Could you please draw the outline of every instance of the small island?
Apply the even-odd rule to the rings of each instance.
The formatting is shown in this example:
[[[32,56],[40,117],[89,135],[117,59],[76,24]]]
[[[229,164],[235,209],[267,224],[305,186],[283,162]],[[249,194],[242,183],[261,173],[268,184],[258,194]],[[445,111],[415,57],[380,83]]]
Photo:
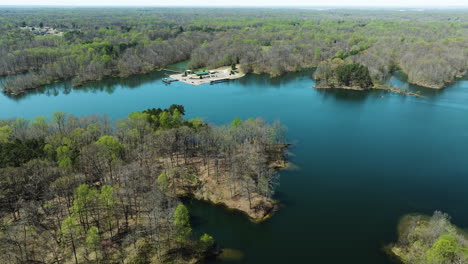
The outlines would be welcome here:
[[[399,239],[397,243],[387,246],[386,251],[393,256],[400,262],[406,264],[455,264],[468,262],[468,237],[465,232],[450,223],[450,219],[448,215],[436,210],[432,217],[423,215],[417,215],[413,214],[402,217],[398,226]]]

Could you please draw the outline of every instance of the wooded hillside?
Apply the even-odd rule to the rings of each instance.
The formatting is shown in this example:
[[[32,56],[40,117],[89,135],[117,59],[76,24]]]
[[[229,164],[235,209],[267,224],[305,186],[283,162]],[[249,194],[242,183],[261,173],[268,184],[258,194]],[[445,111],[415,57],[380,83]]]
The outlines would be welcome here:
[[[272,202],[271,198],[278,183],[278,175],[270,165],[270,161],[283,161],[282,147],[278,150],[278,144],[283,143],[285,130],[278,122],[270,125],[260,119],[236,120],[225,126],[211,126],[199,119],[184,120],[185,108],[179,105],[173,105],[167,109],[149,109],[142,112],[134,112],[124,119],[112,122],[104,116],[85,116],[78,118],[62,112],[55,112],[50,119],[39,117],[31,121],[20,118],[0,121],[0,263],[170,263],[187,263],[202,259],[213,251],[214,239],[207,234],[197,238],[192,232],[188,210],[178,200],[180,196],[229,202],[234,201],[247,207],[236,207],[236,203],[226,205],[247,212],[263,212]],[[224,197],[213,197],[219,193],[212,190],[223,191]]]
[[[465,75],[468,68],[468,17],[464,11],[397,11],[274,9],[171,9],[141,8],[119,9],[64,9],[50,8],[46,9],[2,8],[0,12],[0,75],[25,74],[7,80],[3,85],[4,92],[17,93],[59,80],[73,80],[74,86],[90,80],[98,80],[108,76],[124,76],[148,72],[185,59],[191,59],[190,68],[223,66],[241,63],[244,71],[278,76],[284,73],[318,66],[320,62],[340,58],[349,64],[354,63],[367,66],[374,81],[382,81],[394,70],[400,69],[407,75],[409,82],[429,87],[440,88],[457,78]],[[41,34],[23,27],[51,27],[64,35]]]

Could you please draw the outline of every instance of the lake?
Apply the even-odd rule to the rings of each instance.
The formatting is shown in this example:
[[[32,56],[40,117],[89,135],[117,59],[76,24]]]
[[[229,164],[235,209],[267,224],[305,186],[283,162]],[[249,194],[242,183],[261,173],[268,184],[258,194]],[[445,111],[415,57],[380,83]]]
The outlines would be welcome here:
[[[197,116],[216,124],[227,123],[236,118],[262,117],[268,121],[278,119],[288,127],[288,138],[293,144],[289,158],[296,168],[281,172],[281,184],[275,197],[283,202],[281,210],[264,224],[253,224],[242,214],[197,201],[188,202],[195,232],[211,234],[221,246],[241,251],[242,259],[218,260],[214,263],[348,263],[365,264],[390,263],[390,259],[382,252],[382,246],[397,239],[396,229],[399,217],[412,212],[431,214],[435,210],[441,210],[451,215],[455,224],[466,228],[468,221],[468,127],[468,80],[460,80],[443,90],[430,90],[409,85],[396,76],[387,81],[394,86],[420,92],[424,97],[420,98],[381,91],[358,92],[354,91],[313,89],[312,71],[298,73],[291,73],[272,79],[265,75],[249,75],[241,79],[214,85],[193,86],[177,82],[167,85],[162,82],[163,73],[159,72],[122,79],[116,78],[88,84],[78,89],[72,89],[69,83],[58,83],[14,99],[0,94],[0,118],[24,117],[30,119],[40,115],[50,116],[53,111],[59,110],[77,115],[105,114],[113,118],[121,118],[130,112],[156,107],[164,108],[174,104],[184,104],[189,118]]]

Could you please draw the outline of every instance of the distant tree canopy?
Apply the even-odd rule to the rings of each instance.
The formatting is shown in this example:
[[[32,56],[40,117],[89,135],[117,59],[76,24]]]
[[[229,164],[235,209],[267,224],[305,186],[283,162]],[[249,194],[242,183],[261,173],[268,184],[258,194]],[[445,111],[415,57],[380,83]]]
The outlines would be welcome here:
[[[265,73],[275,76],[288,72],[317,67],[321,62],[336,59],[363,65],[368,68],[373,81],[384,81],[395,68],[403,71],[408,77],[409,82],[431,87],[441,87],[467,73],[468,21],[465,11],[433,11],[417,12],[342,10],[321,11],[300,9],[198,9],[196,15],[188,9],[135,8],[113,9],[29,9],[1,8],[0,13],[0,75],[13,75],[3,83],[3,90],[9,93],[18,93],[60,80],[72,80],[73,85],[80,85],[87,81],[98,80],[110,76],[126,76],[148,72],[182,60],[190,59],[189,67],[196,69],[241,64],[241,70],[246,72]],[[59,30],[62,34],[41,35],[42,30],[22,28],[26,25],[42,25]]]

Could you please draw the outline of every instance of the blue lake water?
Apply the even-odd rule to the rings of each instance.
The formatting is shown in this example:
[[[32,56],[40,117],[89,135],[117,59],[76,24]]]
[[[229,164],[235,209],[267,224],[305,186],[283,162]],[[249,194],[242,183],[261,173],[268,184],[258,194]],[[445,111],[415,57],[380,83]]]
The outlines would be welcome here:
[[[71,89],[68,83],[55,84],[15,99],[0,94],[0,118],[48,116],[56,109],[77,115],[105,114],[113,118],[123,117],[130,112],[156,107],[167,107],[173,103],[185,105],[189,118],[197,116],[215,124],[224,124],[236,118],[262,117],[269,121],[280,119],[288,128],[288,138],[292,143],[290,159],[298,169],[281,172],[281,183],[276,198],[282,201],[283,207],[275,216],[263,224],[253,224],[243,215],[200,202],[190,202],[195,232],[209,232],[223,247],[238,249],[244,253],[244,258],[233,263],[348,263],[365,264],[390,263],[381,246],[396,240],[396,227],[400,216],[412,212],[431,214],[435,209],[450,213],[455,224],[466,228],[468,224],[468,126],[468,80],[460,80],[442,91],[414,87],[395,77],[389,80],[389,84],[421,93],[424,97],[420,98],[381,91],[358,92],[354,91],[313,89],[312,72],[291,73],[271,80],[267,75],[249,75],[241,79],[214,85],[193,86],[177,82],[167,85],[162,82],[163,72],[155,73],[123,79],[112,79],[88,84],[78,89]]]

